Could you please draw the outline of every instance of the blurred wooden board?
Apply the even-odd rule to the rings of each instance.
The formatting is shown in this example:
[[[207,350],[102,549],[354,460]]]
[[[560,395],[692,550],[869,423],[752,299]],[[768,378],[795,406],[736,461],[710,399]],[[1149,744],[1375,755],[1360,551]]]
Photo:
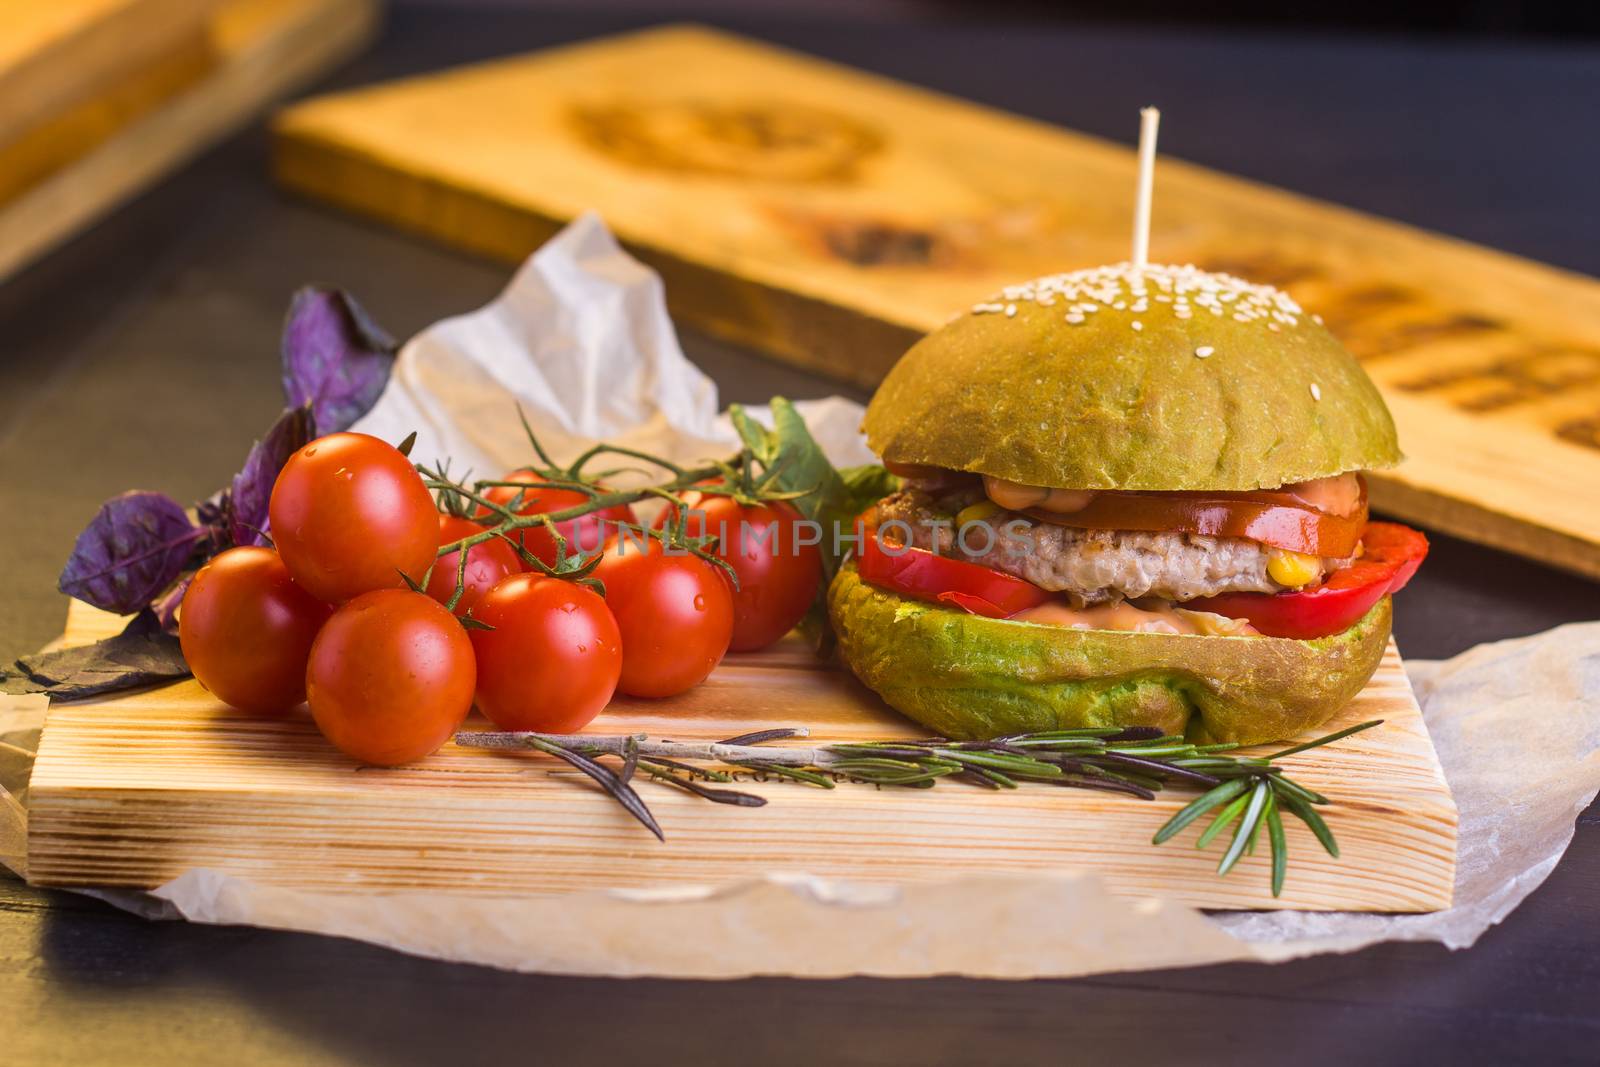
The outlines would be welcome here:
[[[167,52],[83,99],[34,123],[0,146],[0,207],[80,159],[133,123],[164,105],[205,78],[215,67],[217,58],[207,23],[200,22]]]
[[[197,36],[203,35],[208,17],[223,0],[0,0],[0,147],[7,145],[35,125],[154,67],[163,66],[171,55],[187,50]]]
[[[1347,741],[1286,759],[1290,774],[1336,801],[1324,811],[1343,851],[1339,861],[1328,857],[1299,822],[1286,821],[1291,872],[1281,901],[1270,898],[1265,848],[1223,879],[1214,873],[1219,849],[1195,850],[1195,831],[1157,848],[1150,836],[1193,793],[1175,792],[1153,801],[1041,785],[1002,793],[946,782],[931,790],[882,790],[846,783],[831,791],[787,782],[744,782],[770,802],[757,810],[716,805],[646,781],[639,788],[667,834],[661,844],[578,773],[547,757],[447,748],[417,766],[393,770],[359,768],[322,740],[304,709],[283,720],[248,716],[223,706],[192,681],[109,700],[52,706],[30,785],[28,876],[33,884],[153,887],[197,866],[307,890],[359,893],[414,888],[501,895],[622,887],[722,884],[774,871],[799,872],[876,884],[936,880],[963,873],[1091,870],[1119,895],[1167,897],[1209,907],[1408,911],[1442,909],[1452,900],[1457,813],[1394,647],[1371,684],[1327,729],[1379,717],[1386,724]],[[821,667],[797,637],[764,652],[731,656],[701,688],[668,701],[619,700],[590,727],[598,733],[643,732],[653,737],[716,739],[771,726],[807,725],[816,741],[919,736],[842,669]],[[85,641],[115,630],[121,622],[74,604],[66,640]]]
[[[914,338],[1011,281],[1127,258],[1135,168],[1130,150],[732,36],[695,28],[669,27],[307,101],[278,118],[274,168],[281,183],[307,194],[508,262],[519,260],[576,214],[594,208],[635,251],[663,273],[674,312],[684,321],[826,373],[870,387]],[[1600,578],[1600,287],[1593,280],[1164,158],[1157,171],[1152,258],[1195,263],[1284,287],[1343,338],[1385,390],[1411,461],[1373,483],[1374,505],[1396,515]]]
[[[108,81],[42,119],[35,113],[8,143],[0,141],[0,280],[164,175],[262,110],[265,106],[347,57],[368,40],[377,23],[381,0],[224,0],[212,4],[198,33],[172,40],[173,50],[121,72],[121,80]]]

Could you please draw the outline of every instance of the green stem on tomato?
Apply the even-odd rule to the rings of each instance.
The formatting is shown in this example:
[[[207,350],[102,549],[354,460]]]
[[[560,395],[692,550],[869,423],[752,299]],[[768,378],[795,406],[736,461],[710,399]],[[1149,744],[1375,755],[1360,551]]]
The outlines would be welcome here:
[[[689,488],[695,483],[718,473],[718,467],[706,467],[684,472],[663,485],[632,490],[601,493],[588,486],[583,491],[595,493],[586,503],[555,511],[534,515],[518,515],[507,506],[489,500],[481,495],[426,468],[419,468],[429,489],[435,491],[454,491],[498,516],[502,521],[494,527],[486,527],[483,532],[467,536],[439,547],[439,556],[471,548],[502,534],[530,528],[547,520],[551,523],[561,523],[612,507],[634,503],[647,498]],[[569,485],[536,483],[482,482],[479,486],[516,485],[528,488],[577,488]]]

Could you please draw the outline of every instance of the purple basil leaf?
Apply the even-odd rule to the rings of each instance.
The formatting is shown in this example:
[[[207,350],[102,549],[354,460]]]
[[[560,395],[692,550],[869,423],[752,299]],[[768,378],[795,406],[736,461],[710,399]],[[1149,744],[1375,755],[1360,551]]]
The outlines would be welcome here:
[[[102,609],[125,615],[142,609],[180,575],[204,529],[193,524],[181,506],[163,493],[134,490],[108,500],[79,536],[59,580],[59,591]]]
[[[231,506],[230,493],[227,488],[216,492],[206,499],[195,504],[196,520],[199,525],[221,529],[228,523],[227,512]]]
[[[306,286],[295,293],[286,320],[282,343],[283,383],[288,408],[311,404],[318,433],[333,433],[347,428],[373,406],[388,380],[396,342],[374,322],[354,299],[341,290]]]
[[[287,459],[316,436],[310,406],[302,406],[285,411],[264,436],[253,445],[240,472],[233,478],[228,495],[228,533],[234,545],[258,545],[268,543],[263,534],[268,528],[268,505],[277,476]]]
[[[178,611],[195,575],[190,574],[185,576],[178,581],[165,593],[148,607],[163,629],[172,634],[178,633]]]
[[[176,636],[165,631],[152,610],[141,611],[119,635],[90,644],[19,658],[13,671],[0,672],[0,692],[11,694],[45,692],[59,699],[73,699],[185,677],[190,673]]]

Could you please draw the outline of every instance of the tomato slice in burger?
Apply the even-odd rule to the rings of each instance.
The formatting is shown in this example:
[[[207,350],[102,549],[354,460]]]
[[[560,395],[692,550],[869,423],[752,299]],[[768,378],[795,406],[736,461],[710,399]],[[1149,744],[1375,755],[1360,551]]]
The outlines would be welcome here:
[[[1026,581],[980,565],[946,557],[914,547],[899,547],[882,542],[876,529],[869,528],[864,531],[858,553],[858,572],[865,582],[912,598],[942,604],[992,618],[1003,618],[1051,600],[1052,594]]]
[[[1366,614],[1382,597],[1399,591],[1409,581],[1428,552],[1428,543],[1423,533],[1396,523],[1369,522],[1362,540],[1365,550],[1361,560],[1330,575],[1326,581],[1313,588],[1276,594],[1234,593],[1187,601],[1185,607],[1248,620],[1261,634],[1307,640],[1344,631]]]
[[[1099,492],[1080,510],[1062,513],[1030,507],[1024,514],[1043,522],[1078,528],[1111,530],[1172,531],[1214,537],[1239,537],[1295,552],[1331,558],[1345,558],[1352,554],[1362,537],[1368,514],[1364,486],[1358,506],[1348,515],[1341,516],[1322,511],[1286,491],[1262,491],[1222,494],[1198,492]]]

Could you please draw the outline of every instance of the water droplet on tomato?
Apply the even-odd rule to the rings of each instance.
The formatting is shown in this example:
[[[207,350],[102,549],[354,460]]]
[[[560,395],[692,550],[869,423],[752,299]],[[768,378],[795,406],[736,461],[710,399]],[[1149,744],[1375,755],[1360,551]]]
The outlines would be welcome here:
[[[577,647],[577,651],[582,654],[587,652],[587,645],[579,644]]]
[[[695,611],[706,611],[706,602],[703,594],[697,594],[694,599],[693,604]]]
[[[317,451],[317,446],[311,445],[304,448],[304,455],[311,457],[316,455]]]
[[[574,602],[567,602],[562,604],[561,609],[565,613],[573,613],[577,608],[577,604]]]

